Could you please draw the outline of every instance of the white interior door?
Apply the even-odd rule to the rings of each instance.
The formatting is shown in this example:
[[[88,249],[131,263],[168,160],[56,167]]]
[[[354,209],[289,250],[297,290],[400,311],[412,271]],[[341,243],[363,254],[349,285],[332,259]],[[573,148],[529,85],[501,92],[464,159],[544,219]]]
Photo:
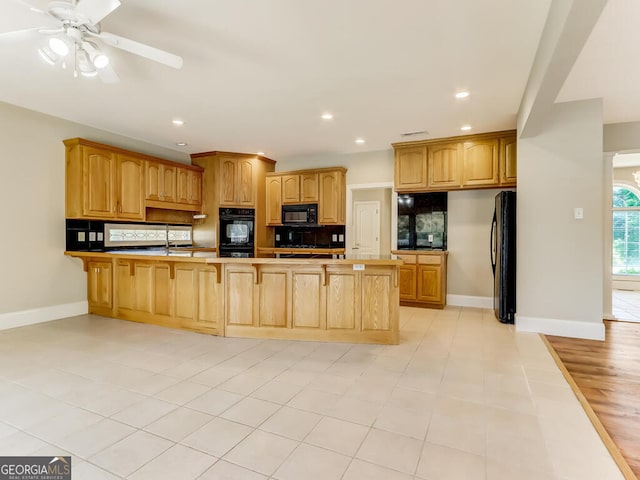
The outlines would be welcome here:
[[[354,229],[353,239],[351,247],[354,254],[358,254],[379,255],[380,249],[380,201],[356,201],[354,204],[354,210],[353,223]]]

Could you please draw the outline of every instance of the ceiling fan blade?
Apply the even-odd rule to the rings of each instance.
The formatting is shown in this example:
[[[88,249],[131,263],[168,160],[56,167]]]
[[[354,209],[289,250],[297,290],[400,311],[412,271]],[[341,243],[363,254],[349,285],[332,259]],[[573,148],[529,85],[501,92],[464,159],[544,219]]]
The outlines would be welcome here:
[[[167,52],[117,35],[106,32],[103,32],[95,36],[97,36],[107,44],[163,64],[179,70],[183,66],[183,61],[182,57]]]
[[[91,24],[95,25],[121,5],[120,0],[80,0],[75,7],[76,12],[80,13],[88,18]]]
[[[38,27],[34,28],[31,28],[13,31],[5,32],[1,32],[0,35],[0,39],[4,38],[8,38],[13,36],[17,37],[26,35],[32,32],[40,32],[44,30],[45,30],[45,32],[47,27]]]
[[[98,76],[103,83],[111,84],[120,82],[119,76],[118,76],[109,63],[108,65],[104,67],[97,70]]]
[[[30,3],[25,0],[12,0],[15,2],[25,6],[26,7],[33,12],[46,15],[46,12],[43,10]]]

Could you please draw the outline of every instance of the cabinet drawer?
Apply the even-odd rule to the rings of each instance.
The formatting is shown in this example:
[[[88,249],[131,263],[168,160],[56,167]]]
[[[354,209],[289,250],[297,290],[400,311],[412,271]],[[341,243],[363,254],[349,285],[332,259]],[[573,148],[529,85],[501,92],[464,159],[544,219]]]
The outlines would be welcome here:
[[[397,255],[398,258],[404,261],[405,264],[415,264],[416,262],[416,255]]]
[[[439,265],[442,263],[442,259],[440,255],[418,255],[418,263],[420,264]]]

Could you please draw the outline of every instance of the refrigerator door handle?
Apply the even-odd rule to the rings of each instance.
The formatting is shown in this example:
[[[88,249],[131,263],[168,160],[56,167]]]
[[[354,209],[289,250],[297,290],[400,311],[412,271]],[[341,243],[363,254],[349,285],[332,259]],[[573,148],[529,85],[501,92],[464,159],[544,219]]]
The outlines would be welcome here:
[[[495,251],[497,247],[496,244],[496,239],[495,237],[497,225],[497,218],[495,210],[494,212],[491,229],[490,250],[491,248],[491,260],[492,270],[495,277],[496,264],[495,261]]]

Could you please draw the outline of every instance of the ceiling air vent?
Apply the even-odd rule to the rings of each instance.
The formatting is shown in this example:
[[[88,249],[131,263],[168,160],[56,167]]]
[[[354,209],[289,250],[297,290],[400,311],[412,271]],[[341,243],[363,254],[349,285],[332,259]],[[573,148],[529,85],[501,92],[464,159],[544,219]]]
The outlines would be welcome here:
[[[418,131],[401,133],[402,138],[403,137],[407,137],[421,135],[427,135],[428,133],[428,131],[424,130],[426,131]]]

